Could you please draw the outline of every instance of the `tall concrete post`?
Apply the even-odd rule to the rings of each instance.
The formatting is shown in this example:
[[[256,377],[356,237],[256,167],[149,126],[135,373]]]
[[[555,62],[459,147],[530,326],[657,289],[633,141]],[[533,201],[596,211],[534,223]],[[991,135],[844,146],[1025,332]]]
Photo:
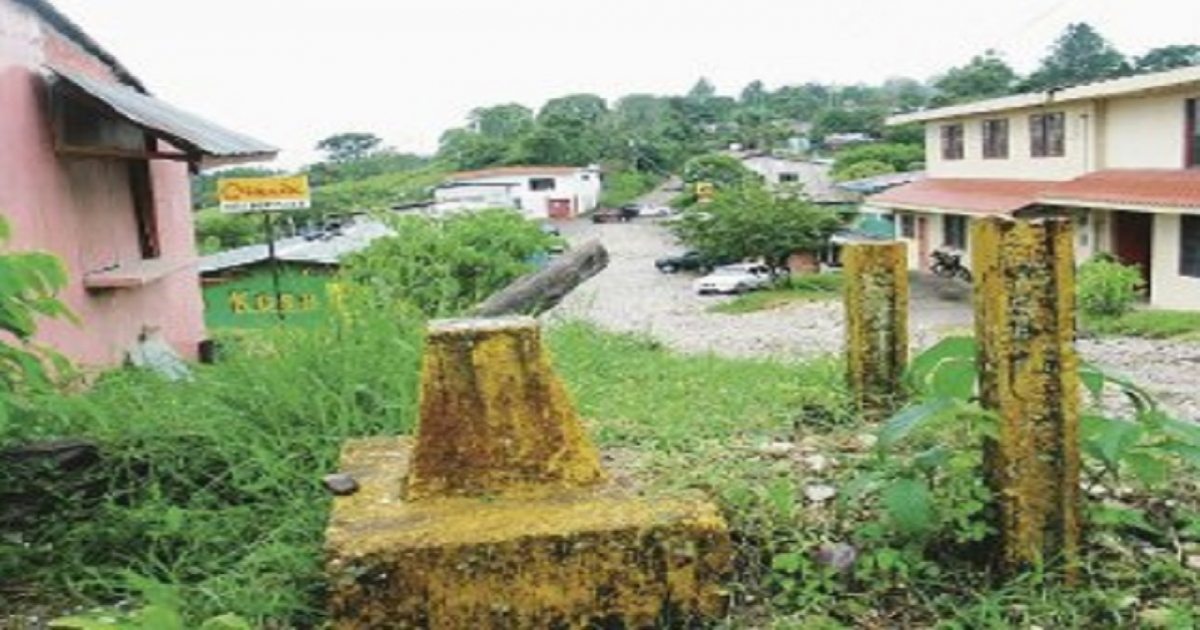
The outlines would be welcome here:
[[[908,305],[909,293],[906,250],[905,243],[849,244],[843,251],[845,285],[844,302],[845,308],[847,380],[857,406],[864,415],[873,418],[881,418],[893,412],[902,398],[902,378],[908,355]]]
[[[975,283],[975,317],[982,406],[998,415],[998,433],[985,447],[986,474],[997,503],[1001,566],[1011,572],[1034,565],[1062,562],[1068,583],[1075,580],[1078,569],[1080,502],[1079,403],[1078,359],[1074,349],[1074,261],[1071,222],[1062,219],[1022,220],[991,218],[975,221],[971,229]]]

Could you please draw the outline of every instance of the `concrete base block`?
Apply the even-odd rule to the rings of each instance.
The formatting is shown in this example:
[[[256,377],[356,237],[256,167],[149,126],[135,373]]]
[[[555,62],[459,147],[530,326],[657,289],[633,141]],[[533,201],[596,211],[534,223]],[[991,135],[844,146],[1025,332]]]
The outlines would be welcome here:
[[[723,615],[726,601],[722,585],[731,572],[732,551],[727,526],[714,506],[699,499],[645,499],[611,485],[569,490],[532,498],[441,498],[404,502],[402,485],[409,466],[412,440],[388,437],[351,441],[343,452],[342,470],[353,475],[362,488],[354,495],[335,498],[326,542],[331,621],[335,629],[417,628],[478,630],[684,627]]]

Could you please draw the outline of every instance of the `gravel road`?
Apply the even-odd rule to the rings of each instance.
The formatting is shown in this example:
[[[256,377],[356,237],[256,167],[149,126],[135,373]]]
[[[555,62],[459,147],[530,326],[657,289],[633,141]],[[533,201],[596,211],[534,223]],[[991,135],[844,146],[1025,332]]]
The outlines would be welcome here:
[[[768,357],[784,360],[798,360],[840,351],[843,341],[843,320],[839,301],[797,303],[773,310],[731,316],[706,311],[712,305],[732,298],[721,296],[696,296],[691,290],[692,274],[662,275],[652,264],[657,257],[682,250],[671,234],[657,221],[641,219],[628,223],[593,224],[581,219],[562,226],[564,235],[574,243],[599,238],[610,253],[610,266],[572,293],[546,317],[551,321],[565,318],[589,320],[608,330],[647,334],[678,350],[690,353],[710,352],[730,357]],[[1200,421],[1200,344],[1125,338],[1081,340],[1078,346],[1084,358],[1146,386],[1181,415]],[[913,282],[910,319],[914,342],[919,347],[927,346],[943,335],[971,331],[971,315],[967,290],[937,278]]]

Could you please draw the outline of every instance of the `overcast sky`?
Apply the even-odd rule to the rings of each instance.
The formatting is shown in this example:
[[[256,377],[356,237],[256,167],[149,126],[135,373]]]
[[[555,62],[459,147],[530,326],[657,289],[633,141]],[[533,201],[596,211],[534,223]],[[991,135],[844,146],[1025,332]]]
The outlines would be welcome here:
[[[339,0],[51,0],[59,8],[132,70],[157,96],[214,121],[282,147],[281,165],[296,166],[317,159],[313,146],[321,138],[342,131],[371,131],[400,151],[434,152],[441,131],[462,124],[473,107],[516,101],[535,109],[548,98],[583,91],[612,99],[628,93],[682,94],[700,77],[710,78],[720,93],[736,95],[746,83],[759,78],[770,88],[813,81],[828,83],[877,83],[895,75],[924,80],[992,47],[1020,72],[1029,73],[1069,22],[1087,21],[1127,56],[1161,45],[1200,43],[1200,0],[645,0]]]

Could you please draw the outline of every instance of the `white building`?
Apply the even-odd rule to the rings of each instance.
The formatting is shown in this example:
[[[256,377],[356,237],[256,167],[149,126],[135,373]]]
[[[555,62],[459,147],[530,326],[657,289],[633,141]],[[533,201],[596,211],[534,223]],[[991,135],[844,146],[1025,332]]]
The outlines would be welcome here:
[[[514,166],[455,173],[435,190],[435,212],[440,213],[501,207],[509,207],[521,210],[531,219],[568,218],[596,209],[602,186],[599,169],[595,167],[551,166]]]
[[[1043,92],[1011,96],[892,117],[888,124],[925,123],[927,179],[891,189],[867,199],[870,206],[895,212],[898,237],[909,242],[910,267],[927,268],[931,250],[942,245],[970,250],[967,223],[973,216],[1055,214],[1075,217],[1077,257],[1081,262],[1097,252],[1111,253],[1123,261],[1140,267],[1147,281],[1152,306],[1200,310],[1200,66]]]
[[[809,200],[818,203],[847,203],[855,201],[855,196],[849,192],[836,188],[832,178],[830,165],[803,160],[793,160],[767,154],[749,153],[747,154],[735,154],[746,168],[760,175],[769,187],[776,190],[797,189]]]

